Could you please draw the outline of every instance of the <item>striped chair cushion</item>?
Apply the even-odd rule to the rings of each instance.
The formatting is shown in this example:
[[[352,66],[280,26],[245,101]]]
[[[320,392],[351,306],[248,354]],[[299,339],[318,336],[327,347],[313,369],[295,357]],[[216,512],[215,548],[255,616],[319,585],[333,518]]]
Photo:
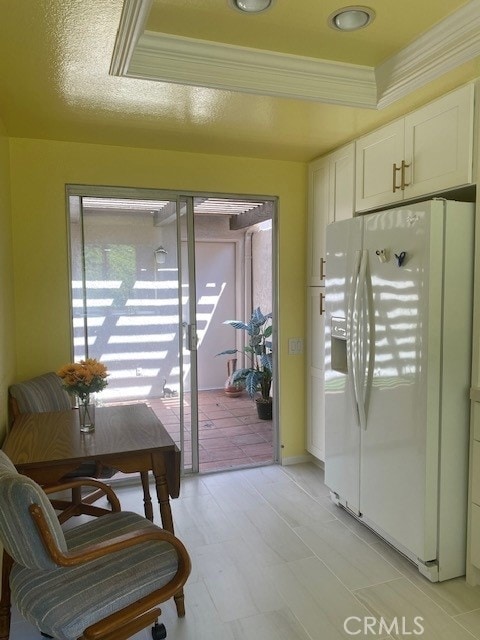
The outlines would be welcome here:
[[[18,474],[17,469],[8,457],[4,452],[0,450],[0,478],[5,474],[14,474],[14,475]]]
[[[12,599],[23,616],[40,630],[60,640],[77,640],[86,627],[136,601],[140,598],[165,585],[172,579],[177,570],[177,555],[169,543],[148,542],[110,555],[82,566],[67,568],[58,568],[52,571],[29,570],[14,565],[11,576]],[[142,528],[159,528],[138,514],[127,512],[120,512],[98,518],[65,532],[68,548],[74,549]]]
[[[17,402],[20,413],[39,413],[51,411],[58,411],[72,408],[72,403],[69,395],[62,386],[60,378],[54,373],[50,372],[23,382],[12,385],[9,389],[9,393]]]
[[[66,551],[67,545],[63,532],[51,503],[38,485],[30,479],[18,473],[4,452],[0,450],[0,536],[7,551],[15,561],[31,570],[35,568],[40,569],[49,569],[56,566],[46,551],[35,524],[28,510],[29,505],[34,503],[41,506],[51,530],[55,542],[61,550]]]

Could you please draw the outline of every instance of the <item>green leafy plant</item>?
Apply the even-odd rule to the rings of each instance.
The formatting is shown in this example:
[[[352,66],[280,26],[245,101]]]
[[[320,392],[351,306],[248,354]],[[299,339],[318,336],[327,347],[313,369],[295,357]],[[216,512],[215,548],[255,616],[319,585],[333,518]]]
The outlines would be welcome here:
[[[263,314],[258,306],[252,313],[251,319],[247,323],[237,320],[228,320],[223,323],[229,325],[238,330],[244,330],[248,337],[247,343],[243,350],[250,366],[236,370],[232,377],[234,382],[242,381],[250,397],[254,398],[257,392],[260,391],[262,401],[270,402],[270,392],[272,381],[272,343],[270,339],[272,335],[272,313]],[[231,355],[242,352],[236,349],[228,349],[216,355]]]

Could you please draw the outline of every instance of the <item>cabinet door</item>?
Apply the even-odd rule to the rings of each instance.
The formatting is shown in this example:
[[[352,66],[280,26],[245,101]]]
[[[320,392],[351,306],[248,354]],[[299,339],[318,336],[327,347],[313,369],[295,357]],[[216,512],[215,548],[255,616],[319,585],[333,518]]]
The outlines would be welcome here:
[[[306,447],[309,452],[320,460],[324,460],[325,427],[324,406],[324,311],[324,287],[310,287],[308,291],[307,340],[307,424]]]
[[[474,96],[474,85],[467,85],[406,116],[405,121],[405,162],[411,166],[406,169],[406,178],[405,198],[416,197],[470,183],[472,178],[473,112]]]
[[[352,143],[329,155],[330,163],[329,213],[328,220],[330,222],[348,219],[353,217],[355,206],[355,184],[354,180],[355,172],[355,144]]]
[[[307,285],[314,286],[324,285],[325,259],[325,226],[328,220],[329,196],[329,161],[327,157],[310,163],[309,169],[308,229],[307,234],[308,247],[307,252]]]
[[[325,457],[325,430],[324,413],[325,409],[324,394],[324,372],[312,369],[307,381],[308,386],[307,425],[307,451],[324,463]]]
[[[403,193],[401,189],[394,189],[394,181],[399,188],[401,179],[400,171],[394,172],[394,165],[401,168],[401,163],[404,158],[404,123],[403,119],[394,122],[359,139],[356,144],[356,166],[355,170],[356,176],[356,211],[362,211],[403,200]]]

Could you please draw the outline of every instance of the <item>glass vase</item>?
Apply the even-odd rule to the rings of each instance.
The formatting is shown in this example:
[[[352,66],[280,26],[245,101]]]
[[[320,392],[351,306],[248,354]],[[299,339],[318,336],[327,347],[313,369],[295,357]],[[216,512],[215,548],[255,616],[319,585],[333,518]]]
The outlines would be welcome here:
[[[86,399],[79,399],[78,405],[80,426],[80,431],[83,433],[88,433],[94,431],[95,427],[95,405],[91,403],[89,397],[84,398]]]

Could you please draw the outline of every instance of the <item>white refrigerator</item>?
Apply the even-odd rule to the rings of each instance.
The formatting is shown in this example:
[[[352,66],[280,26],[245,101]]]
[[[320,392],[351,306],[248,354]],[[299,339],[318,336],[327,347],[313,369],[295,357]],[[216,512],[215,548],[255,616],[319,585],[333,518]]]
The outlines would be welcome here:
[[[326,424],[325,480],[334,501],[357,517],[416,564],[421,572],[433,581],[448,579],[465,573],[469,413],[474,237],[474,205],[438,199],[333,223],[327,227],[325,384]]]

